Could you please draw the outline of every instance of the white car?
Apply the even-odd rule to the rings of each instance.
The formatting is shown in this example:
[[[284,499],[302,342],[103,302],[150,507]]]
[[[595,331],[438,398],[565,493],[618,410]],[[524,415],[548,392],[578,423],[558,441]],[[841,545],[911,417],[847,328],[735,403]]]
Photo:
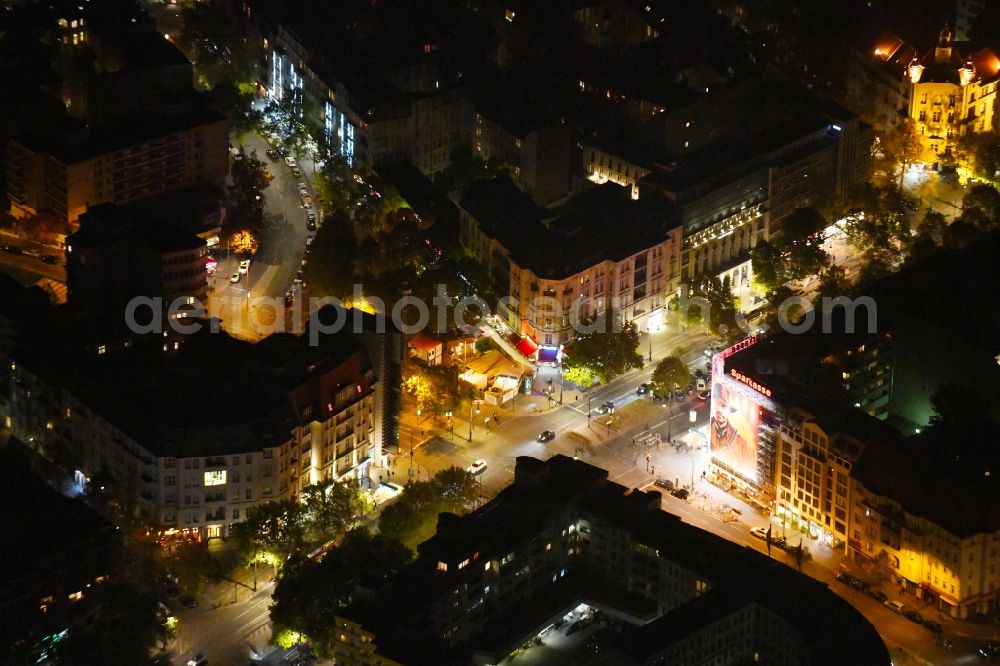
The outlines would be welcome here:
[[[285,163],[291,168],[293,168],[297,167],[297,163],[294,157],[293,157],[289,155],[284,158]]]
[[[298,191],[301,193],[307,193],[308,191],[306,184],[303,182],[299,182],[297,185]]]
[[[473,475],[476,476],[485,472],[488,463],[484,460],[480,459],[473,462],[467,469],[468,472]]]
[[[231,275],[230,282],[234,284],[239,282],[241,278],[241,273],[237,272],[235,272]]]
[[[767,539],[767,528],[761,527],[753,527],[750,531],[753,536],[762,539]]]
[[[241,260],[239,264],[238,272],[242,275],[247,273],[250,265],[250,259]]]

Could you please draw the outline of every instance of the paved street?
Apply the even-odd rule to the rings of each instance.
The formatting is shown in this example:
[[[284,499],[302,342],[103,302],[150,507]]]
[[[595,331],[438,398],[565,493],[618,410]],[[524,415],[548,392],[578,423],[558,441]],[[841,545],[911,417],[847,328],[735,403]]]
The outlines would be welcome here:
[[[252,262],[248,274],[233,285],[229,278],[237,270],[239,258],[229,255],[224,248],[216,258],[219,262],[214,278],[210,278],[210,315],[221,317],[224,329],[236,336],[252,340],[266,336],[285,321],[282,300],[301,264],[306,247],[307,215],[298,192],[298,182],[304,182],[316,202],[317,197],[308,171],[304,170],[301,180],[293,175],[283,160],[272,161],[265,155],[269,146],[257,132],[251,132],[239,139],[231,139],[235,148],[242,144],[247,152],[255,151],[257,156],[274,177],[265,191],[265,215],[270,222],[268,230],[260,240],[259,249]],[[302,292],[296,287],[296,296]]]

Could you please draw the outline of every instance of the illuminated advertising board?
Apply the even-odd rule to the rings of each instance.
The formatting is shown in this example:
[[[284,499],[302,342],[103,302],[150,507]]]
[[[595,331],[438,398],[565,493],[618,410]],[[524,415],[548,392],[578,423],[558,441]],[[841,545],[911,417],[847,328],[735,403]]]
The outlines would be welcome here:
[[[758,441],[761,406],[744,384],[724,375],[713,381],[710,427],[710,443],[712,456],[720,462],[746,479],[759,483],[758,474],[757,445]]]

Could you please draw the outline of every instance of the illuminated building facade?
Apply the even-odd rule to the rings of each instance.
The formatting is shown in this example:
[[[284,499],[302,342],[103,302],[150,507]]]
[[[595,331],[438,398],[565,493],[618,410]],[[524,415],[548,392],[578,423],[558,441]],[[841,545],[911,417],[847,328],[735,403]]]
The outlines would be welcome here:
[[[624,321],[633,323],[641,330],[656,330],[662,325],[666,301],[678,287],[682,229],[673,219],[672,205],[655,195],[633,200],[626,189],[609,182],[579,195],[552,213],[539,207],[509,181],[500,179],[472,184],[461,202],[461,241],[468,252],[487,269],[497,293],[506,299],[497,311],[514,330],[533,339],[536,345],[557,347],[574,339],[573,323],[615,305]],[[541,221],[553,217],[546,225]]]
[[[660,492],[629,490],[609,479],[607,471],[559,454],[545,461],[523,456],[517,458],[514,483],[477,511],[464,515],[440,514],[436,534],[420,545],[418,557],[385,586],[354,597],[355,602],[338,614],[333,651],[340,663],[405,663],[496,664],[573,609],[589,606],[617,619],[622,627],[602,650],[602,658],[611,662],[645,665],[703,663],[842,663],[889,664],[887,651],[871,625],[825,586],[784,567],[774,567],[765,556],[693,527],[661,509]],[[838,662],[823,657],[833,640],[838,644]],[[814,622],[816,610],[822,609],[823,622]]]
[[[926,162],[936,162],[952,155],[955,141],[964,134],[990,132],[994,126],[994,110],[1000,76],[1000,59],[992,49],[985,49],[963,56],[953,44],[950,30],[946,26],[940,33],[937,46],[922,57],[915,57],[907,64],[904,75],[909,83],[909,98],[908,115],[915,123],[924,145]]]
[[[184,348],[166,367],[122,369],[113,354],[101,355],[96,362],[77,360],[80,372],[67,374],[62,362],[53,358],[10,361],[10,390],[0,391],[0,421],[40,455],[72,463],[82,481],[103,478],[163,533],[209,538],[228,536],[233,525],[245,519],[248,510],[264,502],[295,497],[307,486],[326,480],[355,479],[367,487],[370,461],[381,452],[384,392],[375,390],[381,384],[362,341],[354,340],[352,353],[325,349],[298,375],[268,386],[258,380],[256,398],[240,393],[231,405],[215,404],[215,412],[237,413],[229,419],[217,417],[209,425],[195,422],[192,405],[202,408],[201,388],[183,368]],[[281,343],[265,340],[254,351],[261,363],[282,350],[268,349]],[[157,416],[149,414],[148,404],[160,403]]]

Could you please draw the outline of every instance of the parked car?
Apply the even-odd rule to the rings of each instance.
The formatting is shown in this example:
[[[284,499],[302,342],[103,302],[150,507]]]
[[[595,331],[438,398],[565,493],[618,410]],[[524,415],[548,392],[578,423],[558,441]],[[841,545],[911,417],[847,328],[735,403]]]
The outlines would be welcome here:
[[[905,605],[899,601],[893,600],[887,600],[882,604],[887,608],[897,613],[903,614],[906,610]]]
[[[1000,645],[992,644],[983,644],[978,649],[979,656],[983,658],[990,659],[1000,656]]]
[[[241,278],[241,274],[239,271],[235,272],[231,275],[230,282],[234,284],[239,282]]]
[[[309,231],[313,231],[313,232],[317,230],[316,220],[311,218],[307,220],[307,230]]]
[[[888,598],[886,594],[880,590],[869,590],[869,594],[872,598],[881,603],[884,603]]]
[[[682,390],[676,392],[675,397],[676,402],[680,403],[684,401],[685,396],[685,392]]]
[[[44,262],[51,265],[55,265],[59,263],[59,258],[54,255],[43,255],[40,260]]]
[[[288,167],[293,168],[297,168],[297,163],[294,157],[289,155],[284,157],[284,160]]]
[[[186,608],[196,608],[197,604],[196,600],[192,597],[188,595],[180,597],[179,602]]]
[[[298,177],[302,177],[302,171],[296,166],[291,168],[291,172],[293,176]]]
[[[250,259],[246,259],[239,262],[238,272],[242,275],[247,273],[249,268],[250,263]]]
[[[681,488],[677,488],[671,492],[671,495],[679,499],[684,500],[688,499],[690,493],[687,489]]]
[[[487,461],[480,459],[478,459],[471,464],[467,469],[468,472],[473,475],[478,475],[483,473],[487,468]]]
[[[284,305],[287,307],[291,307],[294,302],[294,290],[290,289],[286,293],[284,297]]]
[[[912,622],[918,624],[924,624],[924,618],[915,610],[908,610],[903,613],[903,615]]]
[[[275,148],[271,148],[266,151],[267,157],[273,161],[278,161],[281,157],[280,152]]]
[[[636,391],[637,395],[644,395],[650,390],[651,386],[649,383],[643,383],[637,387]]]
[[[300,194],[307,194],[308,190],[306,184],[303,182],[298,182],[297,187]]]
[[[702,377],[695,380],[695,391],[702,392],[708,389],[705,381]]]
[[[556,434],[554,431],[546,430],[538,435],[537,440],[538,442],[543,443],[549,442],[555,438]]]
[[[22,248],[20,253],[26,256],[37,258],[41,258],[41,252],[34,248]]]
[[[767,528],[761,527],[753,527],[750,531],[751,535],[757,538],[762,539],[767,539]],[[838,574],[838,580],[840,580],[840,576]]]
[[[669,491],[673,490],[674,486],[673,482],[667,479],[663,478],[659,478],[654,481],[654,485]]]
[[[701,392],[697,396],[699,400],[706,401],[711,397],[711,395],[709,391],[706,390]]]
[[[943,628],[941,624],[935,621],[929,620],[925,620],[923,623],[924,627],[933,633],[938,634],[943,633]]]
[[[615,404],[611,401],[606,401],[599,406],[597,411],[601,414],[609,414],[614,413],[615,409]]]

